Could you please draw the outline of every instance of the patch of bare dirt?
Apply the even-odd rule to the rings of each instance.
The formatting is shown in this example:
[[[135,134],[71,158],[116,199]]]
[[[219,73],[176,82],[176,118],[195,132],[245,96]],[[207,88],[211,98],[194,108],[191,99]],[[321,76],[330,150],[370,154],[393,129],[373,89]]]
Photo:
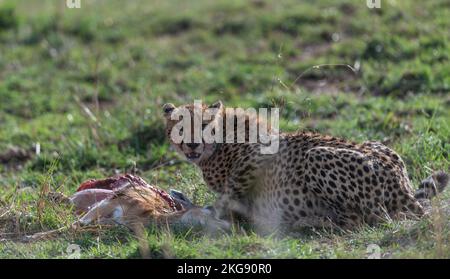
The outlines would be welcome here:
[[[33,152],[30,150],[28,150],[14,146],[11,146],[0,154],[0,163],[6,165],[7,167],[11,167],[17,169],[17,168],[21,168],[26,161],[30,160],[33,156]]]
[[[358,75],[350,70],[352,69],[336,69],[315,69],[311,71],[317,71],[317,73],[313,72],[306,74],[300,78],[296,81],[296,85],[310,92],[318,94],[329,94],[334,95],[341,92],[356,93],[360,93],[365,89],[358,80]]]
[[[0,242],[5,241],[15,241],[19,240],[23,237],[24,233],[23,231],[22,233],[21,219],[26,220],[27,216],[17,213],[12,212],[9,208],[0,209]]]
[[[300,72],[297,69],[289,71],[295,76],[295,84],[301,88],[313,93],[335,94],[342,92],[361,93],[364,89],[364,87],[359,80],[358,69],[354,69],[354,65],[347,65],[344,63],[340,64],[325,64],[313,66]],[[307,45],[301,44],[297,47],[303,51],[293,59],[299,61],[313,61],[318,58],[323,56],[332,49],[333,43],[329,42],[324,42],[326,43]]]
[[[321,43],[323,44],[305,45],[301,46],[300,49],[302,50],[300,54],[295,58],[299,60],[300,61],[305,61],[314,58],[318,57],[326,53],[332,48],[332,44],[330,43]]]

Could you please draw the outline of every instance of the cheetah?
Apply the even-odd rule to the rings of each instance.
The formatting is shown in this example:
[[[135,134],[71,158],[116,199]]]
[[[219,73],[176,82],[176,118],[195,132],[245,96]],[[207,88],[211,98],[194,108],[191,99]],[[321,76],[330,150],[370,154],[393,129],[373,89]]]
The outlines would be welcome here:
[[[308,132],[279,133],[279,151],[274,154],[260,154],[260,143],[205,143],[182,142],[176,143],[171,140],[171,145],[188,160],[200,168],[207,186],[218,195],[215,207],[218,214],[222,217],[230,217],[229,212],[245,220],[262,232],[278,229],[292,231],[307,227],[353,229],[365,224],[372,226],[387,220],[403,218],[417,218],[425,215],[427,201],[441,192],[448,183],[449,175],[443,172],[435,173],[423,182],[418,191],[414,193],[404,162],[396,152],[381,143],[372,141],[357,143],[331,136]],[[188,109],[193,119],[194,105],[190,104],[177,107],[172,104],[164,104],[163,113],[166,120],[166,133],[170,140],[172,128],[180,121],[172,119],[171,114],[181,108]],[[202,120],[203,128],[220,117],[225,118],[227,113],[221,101],[209,106],[202,104],[202,111],[213,108],[216,112],[209,121]],[[223,125],[222,130],[227,130]]]

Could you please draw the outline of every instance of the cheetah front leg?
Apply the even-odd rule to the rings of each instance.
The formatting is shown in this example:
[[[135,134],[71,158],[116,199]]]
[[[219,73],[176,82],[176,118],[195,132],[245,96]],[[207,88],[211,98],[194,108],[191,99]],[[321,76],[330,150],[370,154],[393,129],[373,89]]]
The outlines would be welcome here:
[[[233,224],[246,223],[249,221],[249,216],[247,208],[242,201],[238,199],[234,196],[230,194],[221,194],[214,204],[214,208],[217,214],[217,218],[229,221]]]
[[[247,223],[252,221],[250,208],[251,206],[250,202],[246,194],[248,194],[245,189],[248,189],[247,185],[243,185],[236,180],[231,177],[227,179],[223,192],[219,194],[219,196],[214,205],[218,218],[227,220],[234,224]]]

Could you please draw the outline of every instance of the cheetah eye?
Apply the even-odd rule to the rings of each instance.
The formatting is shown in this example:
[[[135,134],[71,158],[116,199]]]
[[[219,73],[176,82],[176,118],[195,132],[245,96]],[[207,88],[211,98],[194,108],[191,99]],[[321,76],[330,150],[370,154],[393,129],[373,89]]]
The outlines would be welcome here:
[[[206,130],[205,129],[209,124],[210,123],[205,123],[203,124],[202,125],[202,131]],[[215,129],[213,128],[212,127],[211,134],[212,135],[214,136],[215,134]]]

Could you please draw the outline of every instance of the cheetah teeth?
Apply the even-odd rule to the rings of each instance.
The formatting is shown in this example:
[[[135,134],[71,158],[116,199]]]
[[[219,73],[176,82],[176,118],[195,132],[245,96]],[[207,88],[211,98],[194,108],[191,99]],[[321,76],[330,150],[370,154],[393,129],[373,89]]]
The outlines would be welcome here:
[[[201,156],[200,155],[199,153],[188,153],[190,154],[186,154],[186,157],[189,159],[197,159]]]

